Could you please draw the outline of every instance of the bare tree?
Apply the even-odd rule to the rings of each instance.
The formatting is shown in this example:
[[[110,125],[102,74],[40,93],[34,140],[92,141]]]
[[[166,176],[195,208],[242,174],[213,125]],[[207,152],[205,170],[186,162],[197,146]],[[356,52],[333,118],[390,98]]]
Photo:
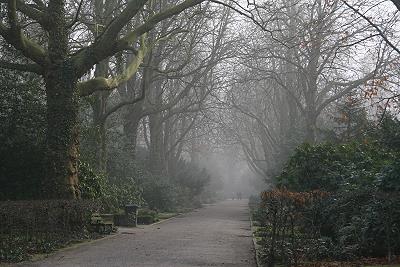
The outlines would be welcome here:
[[[305,140],[309,142],[315,142],[317,130],[317,118],[325,108],[329,105],[370,80],[380,78],[386,70],[390,63],[390,55],[384,47],[378,46],[369,54],[365,55],[365,60],[361,60],[361,56],[357,51],[357,44],[371,37],[369,26],[360,23],[356,26],[349,10],[340,5],[341,1],[314,1],[310,3],[295,3],[291,1],[283,1],[281,5],[277,5],[274,14],[279,13],[279,17],[288,17],[283,21],[276,19],[277,26],[275,38],[279,39],[281,44],[267,40],[263,43],[252,44],[256,47],[249,54],[249,59],[243,64],[258,74],[258,78],[271,79],[282,88],[296,104],[304,118],[305,128]]]
[[[47,148],[48,162],[46,187],[48,191],[47,197],[68,198],[79,198],[77,161],[79,153],[77,117],[78,117],[78,101],[80,97],[89,95],[100,90],[112,90],[132,76],[137,70],[148,50],[145,35],[160,22],[204,1],[202,0],[188,0],[169,7],[147,18],[130,31],[119,35],[132,18],[138,17],[148,1],[128,1],[122,5],[118,15],[109,23],[100,29],[101,34],[79,50],[71,50],[71,29],[78,20],[74,19],[79,16],[80,8],[77,9],[74,15],[68,12],[69,2],[61,0],[50,0],[46,3],[41,1],[35,1],[31,4],[20,0],[11,0],[3,1],[7,9],[7,16],[0,24],[0,35],[11,45],[23,55],[30,60],[30,64],[7,66],[17,69],[33,72],[42,76],[45,82],[47,102]],[[92,66],[122,51],[132,51],[136,54],[135,59],[124,72],[113,78],[100,77],[84,81],[80,81],[83,76],[92,70]],[[42,46],[38,40],[32,39],[20,23],[22,15],[27,17],[41,27],[46,34]],[[131,46],[141,40],[138,50]]]
[[[238,60],[239,64],[227,100],[231,107],[230,122],[227,126],[229,135],[242,147],[243,153],[251,169],[261,177],[271,177],[288,156],[292,148],[303,141],[315,142],[321,139],[318,129],[322,121],[321,117],[331,105],[351,92],[385,77],[391,72],[392,64],[396,59],[385,44],[374,39],[377,35],[372,32],[372,28],[360,18],[355,18],[353,12],[339,1],[292,1],[280,1],[257,7],[257,16],[268,22],[269,27],[267,32],[258,29],[248,28],[249,36],[259,34],[259,38],[243,42],[242,47],[243,52]],[[368,49],[363,48],[368,44]]]
[[[178,53],[180,45],[176,44],[171,51],[173,56],[165,59],[167,60],[158,64],[158,69],[162,69],[153,81],[154,89],[142,114],[148,114],[149,122],[149,161],[152,171],[158,173],[168,172],[169,169],[173,169],[173,163],[178,161],[181,155],[185,138],[196,124],[198,114],[203,108],[204,103],[214,89],[210,82],[214,68],[229,55],[229,43],[225,37],[229,14],[226,9],[221,12],[213,9],[208,15],[213,14],[216,18],[214,24],[208,25],[202,30],[199,25],[210,23],[209,19],[199,23],[195,23],[187,39],[186,50],[188,54]],[[152,110],[163,110],[157,113]]]

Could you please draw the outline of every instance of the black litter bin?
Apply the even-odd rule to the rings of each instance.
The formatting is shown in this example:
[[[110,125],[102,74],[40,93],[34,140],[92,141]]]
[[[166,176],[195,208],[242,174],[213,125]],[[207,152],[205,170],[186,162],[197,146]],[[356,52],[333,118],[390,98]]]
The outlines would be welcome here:
[[[129,204],[125,205],[125,213],[126,215],[131,214],[137,214],[137,209],[138,211],[139,206],[134,204]]]
[[[139,206],[134,204],[128,204],[126,205],[125,206],[125,214],[127,221],[128,226],[136,226],[137,224],[137,218],[138,210]]]

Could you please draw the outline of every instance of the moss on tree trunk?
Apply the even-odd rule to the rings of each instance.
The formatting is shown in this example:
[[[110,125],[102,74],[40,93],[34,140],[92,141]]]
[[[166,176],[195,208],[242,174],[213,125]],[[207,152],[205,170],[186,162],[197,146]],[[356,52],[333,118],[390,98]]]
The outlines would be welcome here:
[[[77,118],[78,120],[78,97],[76,92],[77,80],[74,74],[73,68],[66,63],[64,63],[59,66],[55,66],[46,73],[45,81],[46,85],[47,107],[47,171],[44,186],[45,198],[60,198],[65,199],[76,198],[80,198],[80,193],[78,187],[78,167],[79,145],[79,136]]]

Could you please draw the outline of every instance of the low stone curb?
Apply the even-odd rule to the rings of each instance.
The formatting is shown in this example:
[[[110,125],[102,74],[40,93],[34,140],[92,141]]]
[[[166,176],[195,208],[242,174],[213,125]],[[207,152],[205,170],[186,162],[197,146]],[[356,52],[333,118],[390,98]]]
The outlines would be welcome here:
[[[157,225],[173,219],[178,217],[179,216],[183,215],[181,214],[183,213],[179,213],[169,218],[160,220],[151,224],[147,225],[150,226]]]

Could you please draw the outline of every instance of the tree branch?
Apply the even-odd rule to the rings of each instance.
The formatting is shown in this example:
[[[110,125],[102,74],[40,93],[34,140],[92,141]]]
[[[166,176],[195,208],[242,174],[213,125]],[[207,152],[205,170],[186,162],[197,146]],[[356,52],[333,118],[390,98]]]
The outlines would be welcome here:
[[[373,27],[375,28],[378,33],[387,44],[394,50],[399,54],[400,54],[400,50],[386,37],[382,30],[367,17],[358,10],[349,4],[344,0],[342,0],[345,5],[351,9],[365,20]],[[400,4],[398,1],[392,1],[399,9]]]
[[[146,96],[146,88],[148,87],[146,78],[144,78],[142,79],[141,90],[141,95],[138,97],[131,100],[125,101],[123,101],[117,104],[111,108],[107,110],[103,116],[104,121],[106,119],[112,114],[117,111],[121,108],[127,105],[131,105],[135,104],[144,100]]]
[[[118,52],[125,50],[129,50],[131,44],[137,40],[140,36],[154,28],[159,22],[178,14],[187,9],[201,3],[206,0],[187,0],[175,6],[160,12],[153,16],[143,24],[132,31],[119,40],[115,40],[118,33],[123,27],[125,22],[129,21],[140,9],[148,0],[139,0],[137,1],[131,1],[119,17],[112,22],[101,37],[92,45],[82,50],[73,57],[74,63],[79,74],[84,74],[95,64],[106,58],[111,56]]]
[[[47,18],[44,12],[24,3],[24,1],[18,0],[15,1],[16,10],[20,11],[21,12],[28,17],[36,21],[42,26],[46,28],[47,24]],[[5,3],[10,4],[10,0],[0,0],[0,3]]]
[[[97,91],[107,91],[112,90],[118,87],[122,83],[127,81],[135,74],[142,63],[145,55],[146,55],[149,49],[145,43],[146,36],[144,34],[141,39],[141,43],[140,47],[136,56],[124,71],[124,72],[117,76],[113,78],[98,77],[78,84],[78,89],[80,96],[88,96]]]
[[[30,59],[41,66],[44,66],[47,62],[47,55],[44,49],[39,45],[33,41],[24,36],[20,28],[16,25],[11,28],[7,28],[4,24],[0,22],[0,35],[10,44],[14,46],[17,50],[21,51],[24,56]],[[11,14],[10,20],[13,19]]]
[[[112,56],[120,51],[115,48],[116,44],[116,40],[118,35],[121,30],[139,11],[143,7],[147,0],[132,0],[134,1],[129,1],[125,9],[121,13],[121,14],[117,17],[109,24],[105,30],[93,44],[83,49],[74,56],[73,55],[73,60],[79,75],[81,75],[85,73],[92,68],[92,66],[100,62],[104,59],[108,57]],[[138,39],[136,38],[131,42],[132,43]],[[136,36],[137,37],[141,36],[141,34]]]
[[[42,74],[43,72],[43,71],[42,67],[36,64],[25,64],[11,63],[6,61],[0,60],[0,68],[14,70],[22,71],[26,72],[30,72],[38,74]]]
[[[187,9],[201,3],[206,0],[187,0],[182,3],[168,9],[157,14],[153,16],[143,24],[138,27],[133,31],[129,33],[123,38],[119,40],[116,45],[118,50],[122,50],[131,43],[135,41],[137,37],[149,31],[155,27],[158,23],[166,19],[178,14]]]
[[[336,85],[339,86],[343,86],[347,87],[340,92],[334,95],[327,99],[318,107],[316,112],[318,114],[327,106],[334,101],[339,99],[341,98],[359,86],[372,79],[376,76],[376,70],[375,70],[362,78],[354,81],[341,83],[339,82],[335,82],[327,86],[332,86]]]
[[[391,1],[396,7],[400,12],[400,1],[398,0],[391,0]]]
[[[84,0],[81,0],[80,2],[74,18],[68,26],[68,28],[70,28],[74,26],[74,25],[78,20],[79,16]]]

